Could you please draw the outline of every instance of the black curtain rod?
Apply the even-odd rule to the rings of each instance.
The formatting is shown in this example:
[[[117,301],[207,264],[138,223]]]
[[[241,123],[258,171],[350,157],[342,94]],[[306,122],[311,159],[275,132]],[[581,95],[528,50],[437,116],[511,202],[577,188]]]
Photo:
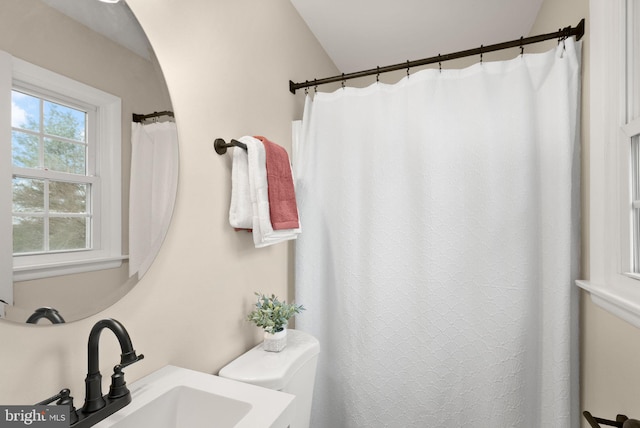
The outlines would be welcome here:
[[[140,114],[133,113],[132,118],[133,122],[135,122],[140,123],[147,119],[164,116],[174,117],[174,113],[171,111],[163,111],[161,112],[156,112],[149,114],[144,115]]]
[[[565,39],[575,35],[577,41],[583,37],[585,29],[585,21],[583,18],[576,27],[566,27],[555,32],[526,38],[522,37],[516,40],[481,47],[433,57],[382,67],[378,67],[364,71],[354,72],[326,78],[316,79],[302,83],[295,83],[289,80],[289,89],[291,93],[295,94],[297,89],[305,88],[314,86],[343,81],[351,79],[369,76],[431,64],[472,56],[479,55],[490,52],[528,45],[554,39]]]

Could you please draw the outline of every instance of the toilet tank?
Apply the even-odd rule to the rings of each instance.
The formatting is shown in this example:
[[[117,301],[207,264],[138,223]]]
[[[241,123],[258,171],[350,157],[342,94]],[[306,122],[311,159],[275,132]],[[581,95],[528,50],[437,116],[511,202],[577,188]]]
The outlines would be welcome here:
[[[291,428],[309,428],[310,414],[317,362],[320,347],[318,340],[309,334],[298,330],[290,329],[287,332],[287,345],[281,352],[269,352],[264,350],[262,343],[256,346],[227,365],[220,370],[219,376],[247,383],[292,394],[296,396],[294,403],[295,415]]]

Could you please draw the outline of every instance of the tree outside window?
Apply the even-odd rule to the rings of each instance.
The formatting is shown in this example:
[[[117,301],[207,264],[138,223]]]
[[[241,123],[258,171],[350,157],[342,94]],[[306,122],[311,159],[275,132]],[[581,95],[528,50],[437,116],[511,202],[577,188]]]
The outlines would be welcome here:
[[[85,111],[23,92],[14,90],[12,94],[12,160],[14,169],[13,182],[13,255],[88,249],[90,246],[91,196],[91,184],[87,182],[88,171],[87,152],[87,115]]]

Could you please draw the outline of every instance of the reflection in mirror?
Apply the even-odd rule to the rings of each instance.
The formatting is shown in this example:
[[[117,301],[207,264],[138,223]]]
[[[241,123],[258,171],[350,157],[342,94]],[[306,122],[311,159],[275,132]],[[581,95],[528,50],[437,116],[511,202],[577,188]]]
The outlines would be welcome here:
[[[175,182],[166,183],[162,194],[165,200],[162,225],[152,230],[136,230],[132,235],[144,237],[132,245],[146,251],[131,270],[128,256],[130,252],[130,184],[146,178],[132,178],[132,138],[153,146],[159,129],[169,128],[175,135],[175,125],[168,114],[154,119],[151,124],[131,123],[132,115],[171,111],[171,102],[161,70],[145,35],[125,2],[108,4],[95,0],[7,0],[0,3],[0,50],[7,53],[13,64],[11,157],[13,162],[13,181],[0,185],[11,188],[9,201],[0,194],[0,210],[12,210],[13,252],[13,272],[2,271],[3,278],[14,278],[13,287],[4,296],[0,284],[0,299],[10,300],[7,305],[0,302],[0,318],[11,321],[46,325],[77,320],[94,314],[113,304],[129,291],[152,262],[165,235],[175,198]],[[35,85],[21,76],[49,72],[56,85],[69,81],[74,97]],[[108,150],[116,171],[108,180],[100,174],[105,170],[103,150]],[[168,152],[167,162],[175,166],[173,176],[177,180],[177,145]],[[102,196],[119,194],[116,200],[100,199],[89,190],[97,188]],[[141,156],[160,156],[148,148],[139,149]],[[78,88],[87,93],[88,101],[75,98]],[[88,261],[79,261],[93,251],[98,254]],[[36,72],[19,72],[16,64]],[[103,206],[118,207],[111,215]],[[91,127],[95,123],[104,124],[94,131]],[[136,196],[134,206],[145,198]],[[91,211],[101,205],[103,211]],[[101,225],[92,231],[93,224]]]

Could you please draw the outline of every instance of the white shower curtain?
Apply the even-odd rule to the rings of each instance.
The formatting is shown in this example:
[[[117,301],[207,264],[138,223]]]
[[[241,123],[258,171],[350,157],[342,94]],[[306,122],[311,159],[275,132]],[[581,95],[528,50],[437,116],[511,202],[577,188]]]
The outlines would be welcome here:
[[[579,203],[578,111],[580,79],[580,45],[569,40],[548,53],[524,55],[509,61],[480,63],[464,70],[421,70],[393,85],[375,84],[364,89],[346,88],[307,99],[294,162],[300,213],[305,229],[296,246],[296,301],[309,309],[295,319],[298,328],[316,335],[321,345],[312,416],[312,428],[428,427],[564,428],[579,427],[576,294],[573,284],[578,269]]]
[[[161,122],[142,124],[133,122],[132,127],[132,151],[129,212],[129,276],[137,275],[141,279],[152,263],[161,245],[169,226],[174,205],[178,178],[178,140],[176,124],[172,122]]]

